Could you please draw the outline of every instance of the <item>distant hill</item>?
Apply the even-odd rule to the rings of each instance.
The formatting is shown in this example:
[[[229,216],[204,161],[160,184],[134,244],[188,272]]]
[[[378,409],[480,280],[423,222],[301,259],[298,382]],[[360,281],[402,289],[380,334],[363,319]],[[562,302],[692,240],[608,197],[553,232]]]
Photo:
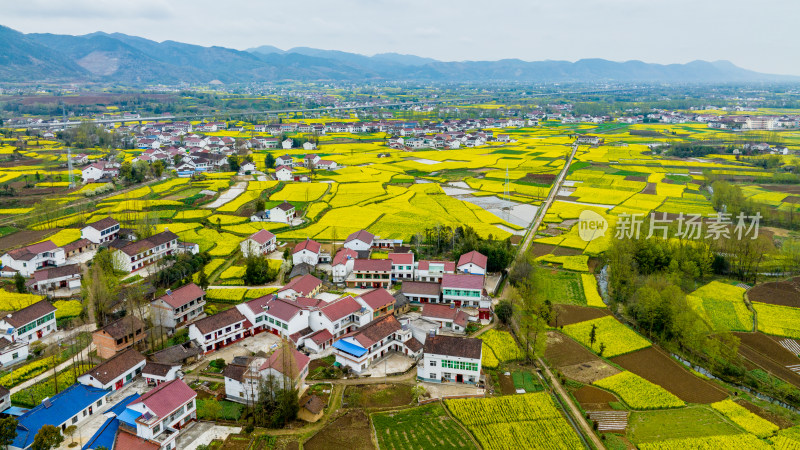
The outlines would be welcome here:
[[[585,59],[574,62],[560,61],[544,61],[530,62],[519,60],[444,62],[412,55],[385,53],[369,56],[340,51],[298,47],[283,51],[275,46],[265,45],[243,51],[222,47],[206,47],[170,41],[160,42],[118,33],[107,34],[99,32],[81,36],[46,34],[24,34],[0,25],[0,81],[28,82],[47,81],[87,81],[135,84],[172,83],[182,82],[201,83],[219,80],[225,83],[289,80],[349,80],[354,81],[405,80],[463,82],[502,81],[537,82],[637,82],[704,83],[769,81],[800,81],[800,77],[770,75],[742,69],[727,61],[695,61],[685,64],[660,65],[638,61],[616,62],[600,59]]]

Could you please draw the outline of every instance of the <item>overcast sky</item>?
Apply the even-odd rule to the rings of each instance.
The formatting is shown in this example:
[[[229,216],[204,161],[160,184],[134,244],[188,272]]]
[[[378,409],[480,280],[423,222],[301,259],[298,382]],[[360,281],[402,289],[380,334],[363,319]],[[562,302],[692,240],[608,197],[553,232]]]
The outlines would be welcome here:
[[[618,61],[634,59],[658,63],[683,63],[695,60],[728,60],[744,68],[768,73],[800,75],[800,41],[796,26],[800,16],[800,0],[774,0],[763,4],[749,0],[456,0],[302,0],[21,0],[3,0],[0,23],[26,33],[45,32],[64,34],[84,34],[96,31],[117,32],[145,37],[156,41],[171,40],[208,46],[215,45],[243,49],[268,44],[284,49],[301,46],[348,51],[370,55],[383,52],[407,53],[449,61],[517,58],[528,61],[552,59],[572,61],[583,58],[603,58]]]

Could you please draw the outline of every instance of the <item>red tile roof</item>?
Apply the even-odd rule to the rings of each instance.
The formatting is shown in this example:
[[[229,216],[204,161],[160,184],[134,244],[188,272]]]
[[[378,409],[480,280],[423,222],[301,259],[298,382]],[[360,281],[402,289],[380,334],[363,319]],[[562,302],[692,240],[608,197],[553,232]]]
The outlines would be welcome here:
[[[111,382],[116,378],[120,376],[145,360],[144,356],[133,348],[129,348],[107,360],[96,367],[86,372],[84,375],[90,375],[105,385]]]
[[[293,279],[281,289],[278,292],[286,291],[291,289],[298,293],[301,296],[309,296],[316,288],[322,284],[320,280],[312,275],[308,274]]]
[[[388,259],[391,260],[393,264],[398,265],[402,264],[405,265],[412,265],[414,262],[414,253],[388,253]]]
[[[431,263],[440,264],[444,264],[444,272],[454,272],[456,267],[455,263],[451,261],[438,261],[420,260],[418,266],[418,270],[429,270],[429,266]]]
[[[461,266],[470,263],[472,263],[485,270],[487,266],[488,258],[484,255],[474,250],[469,252],[462,255],[461,256],[458,261],[457,266]]]
[[[341,248],[336,254],[333,260],[332,265],[334,266],[345,263],[347,259],[356,259],[358,255],[356,251],[348,248]]]
[[[118,432],[114,446],[114,450],[158,450],[162,447],[158,443],[144,439],[132,434],[127,431],[120,429]]]
[[[294,299],[294,302],[300,306],[300,307],[308,309],[317,307],[324,303],[324,301],[319,299],[304,297],[298,297]]]
[[[357,239],[368,244],[372,244],[375,237],[374,235],[370,233],[365,230],[360,230],[349,235],[345,242],[346,243],[350,242]]]
[[[438,296],[441,291],[441,284],[434,282],[426,282],[404,281],[401,290],[403,294],[412,294],[430,296]]]
[[[263,296],[247,302],[244,304],[255,314],[259,314],[264,311],[263,308],[266,305],[272,300],[277,297],[273,294],[270,294]]]
[[[458,312],[458,308],[452,307],[450,305],[442,304],[424,304],[421,314],[422,317],[430,317],[438,319],[454,320]]]
[[[377,310],[390,304],[394,304],[395,298],[386,290],[382,288],[379,288],[360,295],[360,297],[368,306],[374,310]]]
[[[307,250],[313,253],[320,253],[321,245],[316,241],[309,239],[305,239],[307,240],[301,242],[296,245],[294,249],[293,254],[295,254],[303,250]]]
[[[56,244],[49,240],[7,252],[15,260],[30,260],[41,253],[54,250],[58,248]]]
[[[274,234],[267,230],[261,230],[248,237],[252,240],[262,245],[266,243],[275,238]]]
[[[354,263],[354,268],[352,269],[356,272],[391,272],[392,268],[392,262],[387,259],[356,259]]]
[[[174,291],[169,292],[158,299],[165,302],[173,308],[178,308],[188,303],[205,295],[205,291],[194,283],[190,283]]]
[[[167,416],[179,407],[197,396],[197,393],[193,390],[181,379],[177,379],[164,383],[149,391],[131,403],[132,404],[143,403],[161,419]]]
[[[476,290],[483,290],[484,277],[480,275],[464,274],[444,274],[442,280],[442,288],[456,288]]]
[[[328,329],[321,329],[306,338],[312,340],[315,344],[320,345],[333,339],[333,336]]]
[[[292,353],[288,357],[284,358],[284,349],[279,347],[260,368],[261,371],[271,368],[287,376],[293,380],[309,365],[310,358],[304,354],[293,348],[288,350]],[[291,361],[293,359],[294,365],[288,368],[288,370],[284,370],[285,365],[285,360]]]
[[[102,231],[115,225],[119,225],[118,221],[109,216],[105,218],[95,222],[88,224],[87,227],[91,227],[98,231]]]
[[[301,307],[293,302],[276,298],[266,304],[268,308],[266,311],[267,314],[287,322],[299,313],[302,309]]]
[[[346,316],[361,310],[361,306],[352,296],[346,296],[329,303],[321,308],[320,310],[331,322],[335,322]]]

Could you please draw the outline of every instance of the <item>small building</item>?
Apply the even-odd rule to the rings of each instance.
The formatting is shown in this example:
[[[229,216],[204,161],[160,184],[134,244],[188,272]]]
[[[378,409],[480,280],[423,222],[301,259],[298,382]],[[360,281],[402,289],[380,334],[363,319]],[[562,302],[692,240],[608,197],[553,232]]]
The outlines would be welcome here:
[[[395,298],[386,290],[382,288],[378,288],[365,293],[356,298],[357,302],[360,299],[360,303],[371,311],[373,315],[372,320],[374,320],[385,315],[394,313]]]
[[[90,224],[81,229],[81,238],[86,239],[96,244],[112,241],[117,238],[120,228],[120,223],[111,217],[107,217],[105,218]]]
[[[65,253],[65,257],[69,258],[85,253],[96,250],[98,245],[87,239],[82,238],[74,242],[68,244],[63,247]]]
[[[262,379],[273,386],[278,389],[291,389],[302,390],[307,375],[310,358],[297,350],[288,346],[279,348],[269,356],[259,369]],[[291,382],[288,386],[284,382]]]
[[[286,201],[270,209],[269,212],[268,220],[272,222],[291,223],[295,218],[296,212],[294,206]]]
[[[107,397],[111,391],[76,383],[47,399],[37,406],[18,417],[17,434],[9,448],[17,450],[28,449],[32,446],[35,436],[44,425],[52,425],[58,428],[63,432],[68,426],[77,425],[99,412],[102,407],[107,403]]]
[[[321,250],[321,245],[317,242],[311,239],[306,239],[306,240],[299,242],[294,248],[292,256],[293,262],[296,265],[301,263],[305,263],[315,267],[319,262]]]
[[[31,279],[26,282],[28,289],[32,292],[44,294],[61,289],[72,290],[80,289],[81,285],[82,270],[79,265],[75,264],[55,267],[46,267],[34,272]]]
[[[156,352],[150,355],[150,359],[158,363],[165,364],[185,365],[193,363],[202,358],[203,352],[198,343],[194,341],[190,341],[184,343],[175,345]]]
[[[457,265],[457,270],[459,273],[480,275],[485,275],[487,270],[488,262],[488,258],[484,255],[474,250],[460,256]]]
[[[27,342],[32,342],[40,339],[58,330],[55,315],[56,308],[46,300],[42,300],[29,306],[14,312],[8,315],[4,318],[0,319],[0,331],[4,332],[6,338],[10,338],[14,342],[22,341]]]
[[[29,353],[29,345],[28,341],[20,340],[13,342],[9,339],[2,337],[0,340],[0,367],[5,369],[18,363],[26,361]],[[0,403],[0,412],[6,408],[9,405]]]
[[[97,353],[101,358],[108,359],[142,341],[146,338],[145,323],[136,316],[131,314],[110,323],[92,334],[93,342],[97,349]]]
[[[417,357],[422,346],[413,338],[409,329],[402,327],[394,315],[386,315],[365,325],[354,332],[334,342],[333,347],[333,353],[339,366],[348,367],[356,373],[362,373],[375,361],[385,356],[391,352],[396,352],[413,358]]]
[[[364,230],[360,230],[353,233],[348,236],[344,243],[344,247],[351,249],[355,251],[364,251],[369,250],[372,248],[375,238],[375,236],[368,232]]]
[[[324,414],[325,403],[323,402],[321,398],[316,395],[310,395],[302,404],[297,416],[301,420],[312,423],[317,422]]]
[[[287,299],[295,299],[299,297],[313,297],[319,292],[322,287],[322,281],[312,275],[308,274],[293,279],[287,284],[276,292],[277,297]]]
[[[389,253],[388,258],[392,263],[392,271],[391,276],[393,281],[399,281],[412,280],[414,273],[414,254],[409,252],[410,253]]]
[[[422,381],[433,382],[452,382],[476,384],[480,381],[482,350],[482,340],[475,338],[469,338],[440,335],[427,336],[424,346],[423,358],[417,366],[417,378]]]
[[[267,360],[264,358],[254,358],[250,357],[243,363],[239,363],[235,361],[227,365],[223,371],[223,377],[225,388],[225,395],[227,400],[244,404],[253,404],[258,400],[261,389],[262,380],[258,370],[261,364]]]
[[[119,248],[115,248],[113,252],[113,256],[118,264],[120,269],[128,273],[141,269],[154,263],[168,255],[172,255],[178,252],[178,236],[168,230],[166,230],[148,238],[132,242]]]
[[[392,283],[391,277],[392,269],[392,261],[387,259],[380,260],[378,259],[356,259],[353,267],[353,271],[346,280],[347,286],[357,288],[390,288]]]
[[[275,161],[275,166],[277,167],[284,166],[289,167],[293,167],[295,163],[291,156],[290,157],[287,153],[285,155],[277,157]]]
[[[198,394],[179,378],[172,381],[158,385],[129,404],[125,411],[120,415],[121,425],[121,431],[126,428],[142,439],[156,441],[164,449],[173,449],[177,448],[175,444],[181,428],[197,418],[195,399]]]
[[[359,327],[365,325],[371,321],[371,315],[368,310],[351,296],[345,296],[325,304],[312,312],[309,323],[310,328],[314,331],[318,331],[324,329],[328,330],[334,337],[339,337],[354,330]]]
[[[293,146],[293,140],[288,138],[281,142],[282,146],[283,149],[287,150],[292,148]]]
[[[267,296],[236,306],[242,312],[245,317],[250,316],[254,317],[255,322],[253,322],[256,332],[267,331],[278,336],[286,338],[295,333],[303,329],[308,327],[310,312],[300,306],[295,302],[290,300],[286,300],[272,296]]]
[[[292,181],[294,177],[294,171],[292,167],[286,166],[277,166],[275,170],[275,176],[278,181]]]
[[[130,348],[107,360],[77,378],[77,382],[85,385],[107,390],[116,390],[121,389],[124,385],[129,383],[137,376],[141,374],[142,370],[146,363],[145,357],[135,350]]]
[[[339,284],[344,283],[346,279],[352,272],[355,259],[358,257],[358,253],[352,249],[346,248],[341,248],[336,254],[332,262],[332,274],[333,282]]]
[[[421,318],[438,323],[441,330],[465,335],[469,319],[469,315],[463,311],[455,307],[454,302],[448,305],[442,304],[424,304],[421,313]]]
[[[312,333],[311,335],[306,336],[303,342],[304,348],[315,353],[319,353],[330,347],[333,343],[333,336],[329,330],[325,329],[321,329]]]
[[[246,318],[237,308],[232,308],[196,321],[189,326],[189,338],[195,340],[200,346],[206,354],[214,351],[239,341],[250,334],[249,330],[253,327]]]
[[[6,388],[0,385],[0,412],[3,412],[11,406],[10,395],[10,391]]]
[[[157,385],[174,380],[179,378],[182,379],[184,374],[181,369],[183,367],[179,364],[164,364],[151,361],[148,361],[142,369],[142,376],[148,385]]]
[[[481,275],[455,274],[444,274],[442,281],[442,303],[454,303],[456,307],[473,307],[477,308],[490,306],[484,298],[483,291],[484,277]]]
[[[441,295],[441,284],[434,282],[410,281],[404,281],[401,288],[401,292],[409,302],[418,303],[439,303]]]
[[[182,327],[187,325],[193,321],[206,316],[204,309],[206,304],[205,297],[205,291],[194,283],[190,283],[173,291],[168,289],[165,294],[150,303],[151,315],[151,319],[154,324],[173,329]]]
[[[66,256],[64,250],[49,240],[38,243],[10,251],[0,257],[4,269],[11,269],[10,275],[13,276],[13,272],[18,272],[25,277],[29,277],[37,270],[50,266],[63,266],[66,262]]]
[[[241,163],[239,170],[239,175],[249,175],[252,173],[256,171],[256,166],[254,163],[250,162],[246,162],[242,164]]]
[[[432,282],[441,283],[444,274],[454,274],[456,270],[456,264],[451,261],[435,261],[421,260],[417,265],[415,272],[415,281]]]
[[[251,255],[266,255],[274,251],[276,247],[276,236],[271,232],[267,230],[261,230],[256,232],[240,243],[240,249],[244,257],[248,257]]]

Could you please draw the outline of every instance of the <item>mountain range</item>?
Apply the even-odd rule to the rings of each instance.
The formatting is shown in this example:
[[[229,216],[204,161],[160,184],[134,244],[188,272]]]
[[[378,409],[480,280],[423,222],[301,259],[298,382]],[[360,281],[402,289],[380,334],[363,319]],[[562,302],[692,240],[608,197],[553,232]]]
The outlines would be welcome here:
[[[158,42],[130,35],[98,32],[80,36],[32,33],[25,34],[0,25],[0,82],[31,82],[58,81],[142,84],[207,83],[214,81],[229,83],[276,81],[285,80],[314,81],[404,81],[459,82],[511,81],[522,82],[605,82],[710,83],[800,81],[800,77],[764,74],[740,68],[727,61],[694,61],[689,63],[661,65],[637,61],[615,62],[602,59],[583,59],[575,62],[561,61],[529,61],[515,60],[444,62],[429,58],[395,53],[385,53],[369,56],[339,51],[300,47],[284,50],[266,45],[242,51],[218,46],[206,47],[171,41]]]

